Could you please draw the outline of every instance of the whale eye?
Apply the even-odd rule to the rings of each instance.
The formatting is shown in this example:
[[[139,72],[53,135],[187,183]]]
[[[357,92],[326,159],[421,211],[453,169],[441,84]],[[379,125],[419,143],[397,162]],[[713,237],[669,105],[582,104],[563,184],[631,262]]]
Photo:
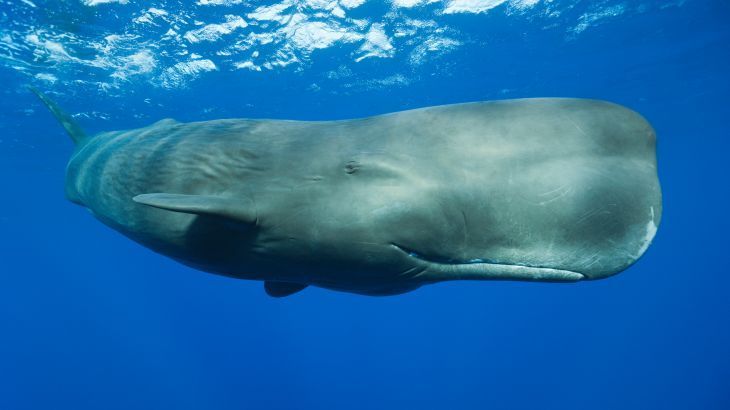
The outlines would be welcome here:
[[[353,174],[357,172],[361,168],[361,164],[357,161],[353,160],[346,162],[344,169],[347,174]]]

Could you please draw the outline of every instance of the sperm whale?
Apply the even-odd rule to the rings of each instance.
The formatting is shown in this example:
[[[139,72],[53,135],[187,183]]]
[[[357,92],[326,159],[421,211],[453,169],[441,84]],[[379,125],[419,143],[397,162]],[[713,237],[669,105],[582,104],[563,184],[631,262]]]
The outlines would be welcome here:
[[[605,278],[629,268],[648,248],[660,223],[662,204],[655,153],[656,135],[647,121],[635,112],[610,102],[563,98],[539,98],[468,103],[424,108],[356,119],[333,121],[294,121],[255,119],[230,119],[183,123],[167,118],[143,128],[88,135],[46,95],[36,91],[77,145],[66,170],[66,198],[89,209],[100,221],[146,247],[199,270],[238,278],[264,281],[266,293],[281,298],[311,286],[368,295],[391,295],[410,291],[427,284],[460,279],[569,282]]]

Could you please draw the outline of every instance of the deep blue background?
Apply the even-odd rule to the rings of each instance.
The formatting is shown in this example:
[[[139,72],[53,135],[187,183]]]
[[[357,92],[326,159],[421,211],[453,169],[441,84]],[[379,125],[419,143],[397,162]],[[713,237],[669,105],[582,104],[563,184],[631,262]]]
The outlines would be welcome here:
[[[647,117],[657,130],[659,171],[664,193],[664,216],[653,246],[633,268],[611,279],[569,285],[501,282],[448,282],[396,297],[365,297],[311,288],[284,300],[266,297],[260,283],[234,280],[189,270],[124,238],[63,198],[63,171],[72,146],[54,119],[23,89],[28,80],[7,68],[0,69],[2,92],[0,130],[0,409],[154,409],[312,408],[615,409],[730,409],[730,270],[728,266],[729,138],[730,8],[724,1],[696,1],[684,5],[630,16],[593,28],[572,41],[495,14],[449,17],[466,32],[490,31],[488,46],[465,48],[432,63],[447,69],[404,86],[342,92],[312,91],[308,74],[337,67],[337,52],[328,50],[304,72],[256,73],[222,73],[200,80],[193,89],[169,91],[130,87],[129,94],[110,98],[70,90],[58,99],[71,110],[93,109],[113,115],[109,121],[83,123],[90,129],[140,126],[165,116],[194,120],[230,116],[323,119],[362,116],[420,106],[475,100],[537,96],[569,96],[607,99],[632,107]],[[365,61],[363,70],[384,70],[403,63],[397,59]],[[163,106],[153,113],[141,101],[152,93]]]

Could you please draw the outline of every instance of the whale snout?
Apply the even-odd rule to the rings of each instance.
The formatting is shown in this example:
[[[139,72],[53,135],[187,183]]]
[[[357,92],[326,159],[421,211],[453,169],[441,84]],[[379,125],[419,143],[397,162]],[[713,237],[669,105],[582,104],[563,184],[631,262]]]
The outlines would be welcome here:
[[[608,239],[601,250],[601,253],[578,259],[574,262],[575,269],[582,272],[586,279],[599,279],[609,277],[626,269],[632,265],[647,251],[657,232],[660,219],[661,208],[656,209],[651,206],[645,221],[631,225],[624,236],[622,242]]]

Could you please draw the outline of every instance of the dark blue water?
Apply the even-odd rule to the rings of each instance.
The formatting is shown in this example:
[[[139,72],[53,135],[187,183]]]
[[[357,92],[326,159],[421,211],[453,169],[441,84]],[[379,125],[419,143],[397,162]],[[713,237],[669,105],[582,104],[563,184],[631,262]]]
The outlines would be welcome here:
[[[42,54],[26,35],[43,27],[98,39],[139,13],[136,3],[85,6],[77,2],[1,2],[0,33],[14,36],[17,51],[1,41],[0,79],[0,253],[0,409],[393,409],[729,409],[730,401],[730,270],[727,266],[730,192],[728,180],[730,68],[730,6],[724,1],[646,2],[543,2],[522,13],[505,4],[487,12],[444,14],[441,2],[398,12],[437,21],[461,45],[416,64],[411,59],[421,37],[410,44],[395,37],[398,21],[383,17],[396,6],[375,0],[346,12],[358,18],[384,19],[384,32],[394,41],[395,54],[356,61],[359,43],[339,43],[299,55],[301,63],[259,71],[231,68],[211,45],[189,44],[218,67],[170,88],[160,85],[165,68],[177,62],[156,47],[157,67],[113,83],[109,66],[98,68]],[[64,167],[73,146],[53,118],[24,87],[31,83],[49,92],[89,130],[132,128],[169,116],[185,121],[229,117],[324,119],[357,117],[422,106],[477,100],[541,96],[591,97],[622,103],[642,113],[657,129],[659,172],[664,194],[664,218],[652,246],[636,266],[607,280],[570,284],[458,282],[429,286],[401,296],[373,298],[311,288],[291,297],[276,300],[265,295],[261,283],[235,280],[191,270],[135,244],[95,220],[87,211],[63,199]],[[207,22],[238,14],[236,7],[254,8],[258,2],[226,9],[201,9],[195,17]],[[94,54],[80,46],[66,45],[69,56],[93,60]],[[589,16],[618,5],[625,11],[596,21]],[[168,28],[161,23],[137,30],[158,38]],[[276,53],[261,45],[261,60]],[[596,23],[583,30],[573,28],[585,21]],[[562,14],[548,19],[549,6]],[[181,5],[168,0],[169,13]],[[54,74],[55,82],[38,75]]]

